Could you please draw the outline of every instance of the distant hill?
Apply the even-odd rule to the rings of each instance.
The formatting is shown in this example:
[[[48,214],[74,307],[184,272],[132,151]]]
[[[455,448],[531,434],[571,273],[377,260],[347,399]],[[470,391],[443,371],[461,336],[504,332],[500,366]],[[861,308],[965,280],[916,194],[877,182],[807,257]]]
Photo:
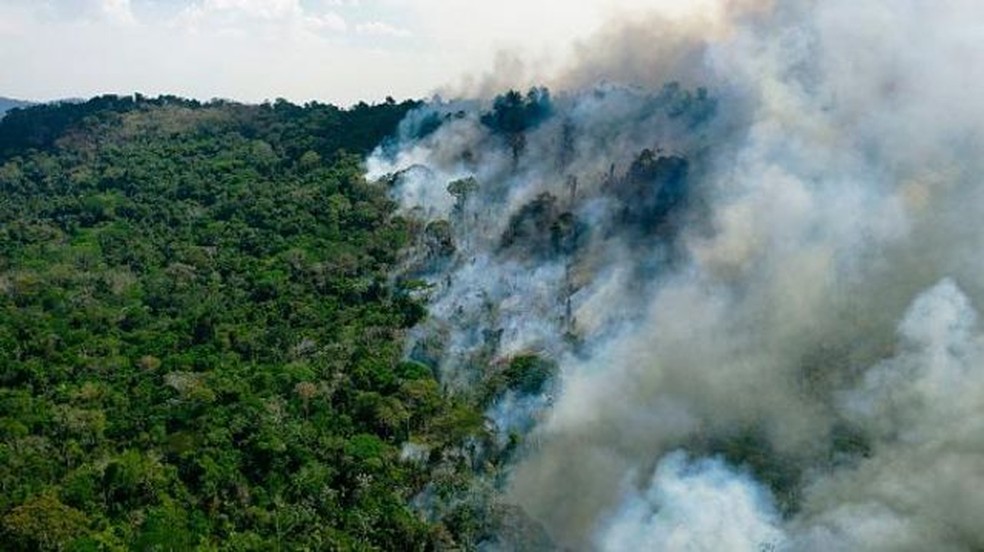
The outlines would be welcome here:
[[[25,101],[13,99],[12,98],[0,97],[0,117],[2,117],[8,110],[19,107],[24,107],[32,105],[32,102]]]

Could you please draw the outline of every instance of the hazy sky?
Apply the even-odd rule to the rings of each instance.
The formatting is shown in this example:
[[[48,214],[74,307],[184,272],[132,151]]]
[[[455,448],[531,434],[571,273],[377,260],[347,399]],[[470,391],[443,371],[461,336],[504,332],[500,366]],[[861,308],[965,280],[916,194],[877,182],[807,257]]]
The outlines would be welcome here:
[[[670,12],[694,8],[694,0],[75,0],[0,0],[0,95],[37,100],[87,96],[107,92],[173,93],[205,99],[216,97],[253,101],[283,97],[297,101],[316,99],[346,104],[362,99],[423,97],[448,84],[460,86],[469,75],[481,77],[497,65],[506,69],[501,52],[523,52],[524,63],[533,67],[560,63],[574,41],[600,29],[614,15],[655,7]]]

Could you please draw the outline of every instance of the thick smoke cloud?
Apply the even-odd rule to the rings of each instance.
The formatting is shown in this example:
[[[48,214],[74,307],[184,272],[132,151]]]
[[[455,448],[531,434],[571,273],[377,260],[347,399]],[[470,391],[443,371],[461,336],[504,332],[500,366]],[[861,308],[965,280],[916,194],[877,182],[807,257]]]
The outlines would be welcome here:
[[[558,376],[536,400],[513,397],[492,405],[489,415],[498,428],[532,427],[502,495],[544,525],[556,544],[574,549],[631,549],[970,550],[984,548],[984,499],[972,491],[984,484],[984,425],[974,420],[984,405],[984,360],[975,309],[984,303],[981,219],[984,202],[980,180],[984,106],[974,95],[984,81],[984,5],[969,0],[723,2],[711,15],[685,24],[634,20],[586,43],[575,68],[543,80],[555,84],[547,115],[504,130],[480,115],[493,107],[471,102],[433,105],[406,121],[399,141],[369,159],[371,173],[391,176],[395,193],[408,211],[431,223],[404,271],[431,281],[431,319],[415,331],[407,353],[434,366],[453,389],[468,389],[517,355],[535,353],[559,364]],[[529,106],[545,99],[532,93]]]

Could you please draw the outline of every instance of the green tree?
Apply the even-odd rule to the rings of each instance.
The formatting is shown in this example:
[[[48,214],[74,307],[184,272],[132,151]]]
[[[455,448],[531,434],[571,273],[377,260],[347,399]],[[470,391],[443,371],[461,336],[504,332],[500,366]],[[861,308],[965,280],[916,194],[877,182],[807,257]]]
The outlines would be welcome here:
[[[89,522],[84,513],[64,504],[52,493],[48,492],[29,499],[3,516],[3,527],[10,538],[9,543],[24,549],[55,550],[65,550],[71,542],[85,533]]]

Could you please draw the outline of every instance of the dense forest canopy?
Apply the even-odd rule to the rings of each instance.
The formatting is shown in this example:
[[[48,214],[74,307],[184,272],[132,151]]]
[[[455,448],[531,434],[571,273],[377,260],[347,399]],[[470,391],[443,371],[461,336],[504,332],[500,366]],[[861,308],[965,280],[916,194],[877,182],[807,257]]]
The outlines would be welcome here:
[[[402,360],[403,331],[425,316],[424,308],[388,274],[414,229],[397,215],[382,186],[363,179],[361,157],[392,132],[415,102],[360,104],[350,109],[315,103],[299,106],[282,100],[258,106],[134,95],[98,97],[83,103],[42,105],[11,111],[0,124],[0,540],[11,550],[168,550],[425,549],[457,539],[456,530],[416,515],[407,504],[435,475],[427,472],[450,446],[482,428],[482,417],[474,407],[444,395],[429,369]],[[424,444],[432,462],[405,461],[408,442]],[[437,479],[454,486],[454,467]]]

